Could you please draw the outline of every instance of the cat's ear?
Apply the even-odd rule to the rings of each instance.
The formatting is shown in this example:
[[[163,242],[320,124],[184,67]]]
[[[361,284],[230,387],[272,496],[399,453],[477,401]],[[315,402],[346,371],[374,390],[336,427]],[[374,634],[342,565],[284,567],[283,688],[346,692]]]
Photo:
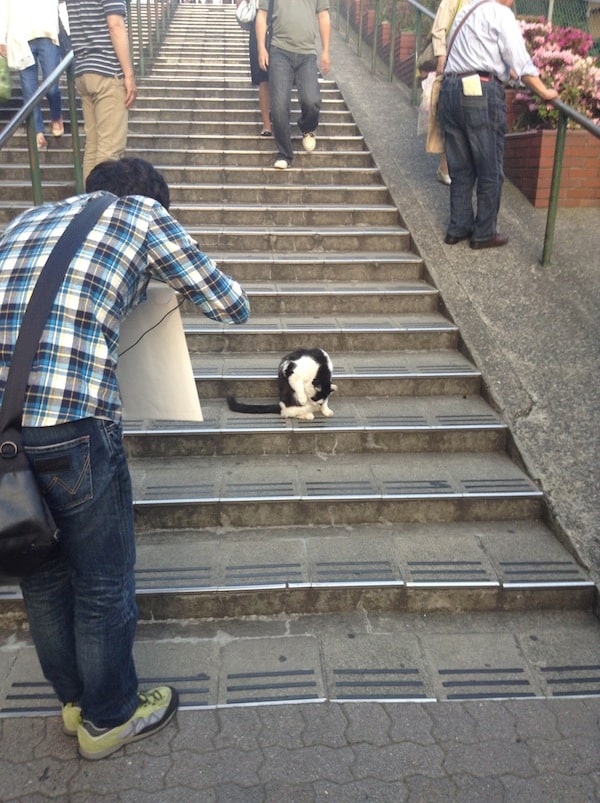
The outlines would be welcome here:
[[[333,392],[338,390],[338,389],[337,385],[333,384],[331,384],[331,391]]]

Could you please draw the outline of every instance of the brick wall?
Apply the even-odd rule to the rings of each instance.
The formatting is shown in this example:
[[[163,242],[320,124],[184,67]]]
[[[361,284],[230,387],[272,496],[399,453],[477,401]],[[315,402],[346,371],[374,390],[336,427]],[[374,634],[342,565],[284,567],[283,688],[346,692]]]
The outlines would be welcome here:
[[[546,208],[549,202],[556,136],[556,130],[538,130],[506,134],[505,142],[504,168],[506,176],[519,188],[535,207]],[[563,162],[559,203],[560,207],[600,207],[600,140],[585,131],[568,131]]]

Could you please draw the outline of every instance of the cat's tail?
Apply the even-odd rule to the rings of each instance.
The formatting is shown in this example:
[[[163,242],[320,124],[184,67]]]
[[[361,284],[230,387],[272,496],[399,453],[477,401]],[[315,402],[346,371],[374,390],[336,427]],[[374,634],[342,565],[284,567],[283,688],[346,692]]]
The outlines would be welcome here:
[[[236,412],[245,413],[264,414],[273,413],[280,414],[281,410],[279,404],[247,404],[237,401],[234,395],[227,395],[227,402],[229,409]]]

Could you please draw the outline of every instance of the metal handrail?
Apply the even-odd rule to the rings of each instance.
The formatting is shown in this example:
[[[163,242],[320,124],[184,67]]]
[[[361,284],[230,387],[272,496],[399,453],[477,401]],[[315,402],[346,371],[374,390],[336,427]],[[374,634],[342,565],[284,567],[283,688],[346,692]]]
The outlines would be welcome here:
[[[559,112],[549,204],[547,214],[543,250],[540,262],[544,267],[550,263],[552,251],[561,180],[564,151],[568,121],[572,120],[597,138],[600,138],[600,126],[596,125],[588,118],[558,99],[549,101]],[[416,106],[418,93],[418,76],[416,63],[421,37],[423,15],[433,20],[436,14],[415,0],[401,0],[408,2],[416,12],[415,33],[416,51],[414,55],[414,75],[411,96],[411,104]],[[357,55],[361,55],[363,3],[370,8],[374,8],[376,21],[380,21],[380,10],[381,0],[359,0],[359,26],[356,49]],[[393,56],[396,38],[396,10],[399,0],[392,0],[391,19],[390,55],[387,78],[391,83],[394,79],[393,70]],[[340,16],[340,3],[346,2],[346,27],[345,38],[348,43],[350,39],[350,0],[337,0],[336,21]],[[375,73],[377,65],[377,26],[374,31],[371,55],[371,74]]]

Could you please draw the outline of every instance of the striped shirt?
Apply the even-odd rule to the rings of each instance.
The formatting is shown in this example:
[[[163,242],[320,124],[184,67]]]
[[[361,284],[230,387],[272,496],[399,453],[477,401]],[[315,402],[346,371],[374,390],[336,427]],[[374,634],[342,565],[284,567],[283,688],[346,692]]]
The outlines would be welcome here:
[[[66,0],[69,19],[71,42],[75,56],[74,67],[75,75],[93,73],[109,77],[123,77],[123,73],[112,43],[106,19],[107,15],[119,15],[126,18],[126,7],[125,0]]]
[[[116,376],[117,352],[120,322],[144,297],[149,279],[162,280],[199,307],[210,319],[230,323],[243,323],[249,316],[248,300],[239,284],[221,272],[198,247],[176,220],[156,201],[140,196],[117,198],[104,212],[71,262],[53,306],[30,375],[23,417],[23,426],[49,426],[89,417],[121,419],[121,405]],[[40,272],[56,242],[76,213],[96,194],[73,197],[59,203],[39,206],[25,212],[9,224],[0,242],[0,405],[2,399],[12,353],[26,306]]]

